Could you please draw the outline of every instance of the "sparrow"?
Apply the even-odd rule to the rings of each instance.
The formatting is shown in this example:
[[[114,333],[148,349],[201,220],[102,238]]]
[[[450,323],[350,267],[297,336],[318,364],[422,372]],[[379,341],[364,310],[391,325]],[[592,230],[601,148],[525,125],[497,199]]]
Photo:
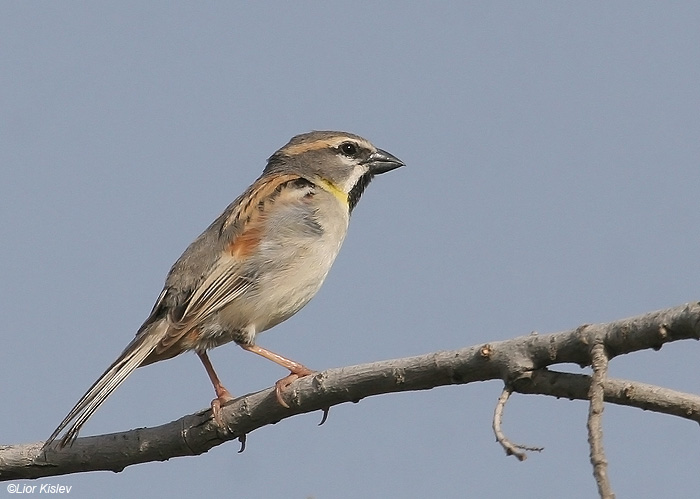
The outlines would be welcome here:
[[[213,418],[222,427],[221,406],[233,398],[220,381],[207,355],[207,350],[231,342],[289,369],[289,375],[276,382],[276,397],[281,405],[288,407],[283,392],[295,379],[314,373],[304,365],[256,345],[256,335],[288,319],[306,305],[319,289],[338,253],[346,234],[351,213],[373,177],[405,165],[401,160],[354,134],[334,131],[314,131],[296,136],[269,158],[261,176],[242,194],[187,248],[168,273],[164,287],[150,314],[126,348],[81,398],[44,444],[44,450],[71,424],[58,444],[61,448],[73,443],[82,427],[106,399],[137,368],[174,357],[191,349],[198,355],[213,385],[216,397],[211,403]]]

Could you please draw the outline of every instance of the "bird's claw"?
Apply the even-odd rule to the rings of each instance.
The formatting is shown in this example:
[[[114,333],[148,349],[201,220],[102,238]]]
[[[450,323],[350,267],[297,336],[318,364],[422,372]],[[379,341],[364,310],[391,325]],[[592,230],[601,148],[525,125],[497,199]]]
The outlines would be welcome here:
[[[225,427],[221,413],[222,406],[229,402],[235,398],[224,388],[218,395],[219,396],[211,401],[211,407],[213,418],[218,427],[223,429]]]
[[[284,400],[283,391],[287,389],[293,382],[300,378],[314,374],[316,372],[302,366],[302,368],[292,372],[287,376],[277,381],[275,385],[275,393],[278,403],[285,408],[290,408],[289,404]]]

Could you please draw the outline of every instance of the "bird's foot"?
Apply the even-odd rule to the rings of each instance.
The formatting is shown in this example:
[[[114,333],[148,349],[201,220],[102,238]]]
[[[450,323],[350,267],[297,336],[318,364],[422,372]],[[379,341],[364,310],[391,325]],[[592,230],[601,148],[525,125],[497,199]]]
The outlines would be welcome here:
[[[297,369],[290,371],[289,375],[277,381],[275,385],[275,393],[279,404],[286,408],[290,407],[288,403],[284,399],[283,392],[295,381],[300,378],[317,373],[301,365]]]
[[[225,428],[221,414],[221,408],[227,403],[233,400],[234,398],[227,389],[222,386],[217,391],[217,398],[213,399],[211,403],[211,407],[213,418],[215,422],[221,429]]]

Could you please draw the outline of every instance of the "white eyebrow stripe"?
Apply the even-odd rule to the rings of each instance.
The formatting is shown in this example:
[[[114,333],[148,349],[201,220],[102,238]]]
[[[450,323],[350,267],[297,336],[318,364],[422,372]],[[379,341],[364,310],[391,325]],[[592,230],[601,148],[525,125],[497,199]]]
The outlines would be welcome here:
[[[324,148],[332,149],[337,147],[344,142],[349,141],[355,142],[361,147],[373,150],[373,146],[367,141],[363,139],[359,139],[342,135],[338,135],[330,138],[318,139],[313,141],[290,145],[282,149],[281,152],[288,155],[298,155],[307,152]]]

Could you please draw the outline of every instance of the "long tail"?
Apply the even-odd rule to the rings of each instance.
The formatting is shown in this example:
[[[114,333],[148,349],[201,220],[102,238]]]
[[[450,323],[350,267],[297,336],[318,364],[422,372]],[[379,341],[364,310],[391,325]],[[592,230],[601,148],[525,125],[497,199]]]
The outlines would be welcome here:
[[[169,326],[165,319],[154,323],[141,332],[134,339],[125,349],[118,358],[99,378],[82,397],[44,444],[42,449],[46,449],[71,422],[73,423],[61,440],[59,445],[62,448],[73,443],[82,427],[108,397],[134,370],[140,366],[153,351],[166,334]]]

